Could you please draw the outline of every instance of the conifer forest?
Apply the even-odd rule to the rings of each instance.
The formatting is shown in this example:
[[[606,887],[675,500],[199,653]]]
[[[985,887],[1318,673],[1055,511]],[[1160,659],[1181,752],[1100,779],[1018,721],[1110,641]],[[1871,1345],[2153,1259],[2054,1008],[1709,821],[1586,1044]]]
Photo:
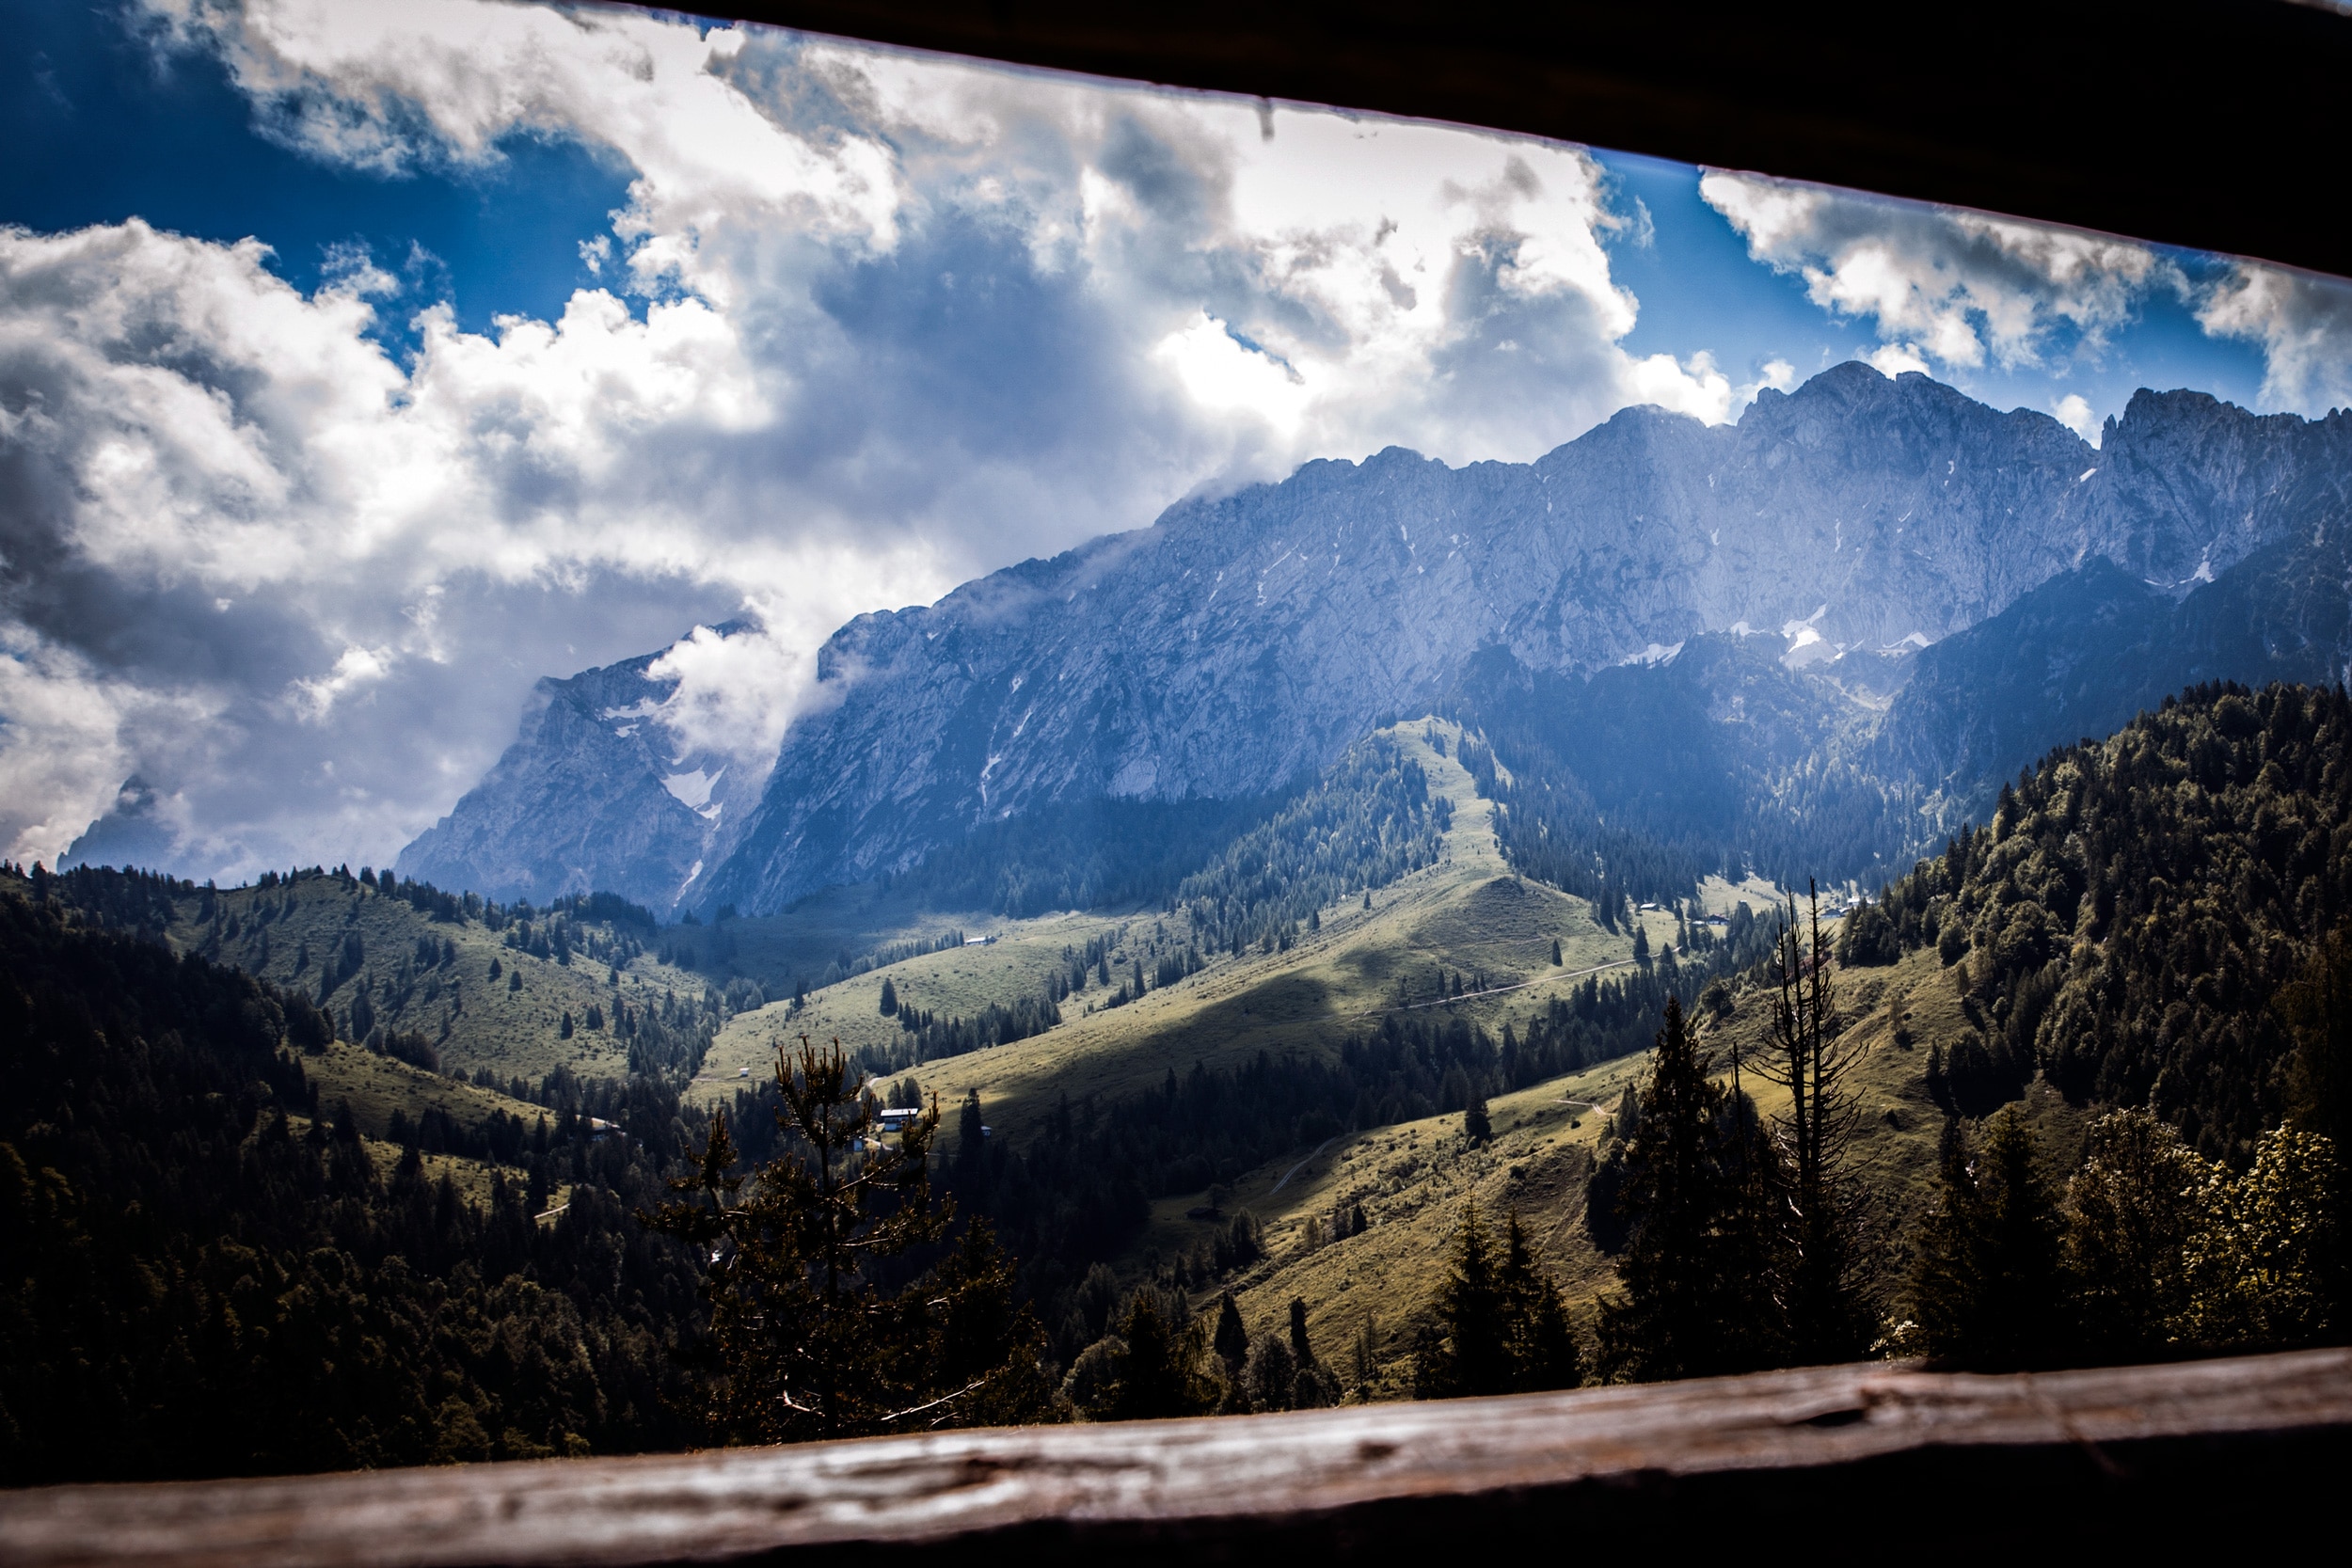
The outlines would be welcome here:
[[[1466,23],[1427,6],[1136,19],[1054,7],[756,7],[707,16],[618,0],[0,0],[0,1512],[342,1487],[548,1499],[609,1475],[802,1473],[877,1451],[1144,1453],[1172,1417],[1202,1439],[1385,1433],[1661,1419],[1763,1386],[2049,1389],[2334,1362],[2352,1316],[2352,280],[2074,217],[1979,211],[1970,125],[2073,125],[2062,92],[1939,106],[1863,150],[1947,169],[1907,198],[1578,140],[1610,99],[1534,58],[1647,17],[1638,7],[1480,14],[1481,54],[1403,58],[1389,111],[1138,71],[1111,46],[1287,51],[1301,91]],[[2098,17],[2085,59],[2132,38],[2352,37],[2352,1],[2260,4],[2201,29]],[[1724,82],[1658,77],[1666,119],[1793,136],[1845,101],[1731,115]],[[2110,195],[2125,159],[2043,135],[2024,166],[2058,199]],[[1463,124],[1522,72],[1556,119]],[[1900,1424],[1873,1414],[1790,1439],[1859,1453]],[[2185,89],[2154,86],[2199,149],[2227,139]],[[2054,60],[2028,17],[1988,71]],[[1062,27],[1072,54],[996,57]]]
[[[1199,1053],[1139,1080],[1064,1083],[1001,1134],[983,1091],[942,1075],[1088,1023],[1149,1037],[1151,1008],[1218,974],[1273,973],[1445,859],[1464,808],[1434,792],[1439,729],[1371,746],[1141,908],[1041,959],[1019,993],[961,1013],[918,962],[995,958],[989,943],[906,942],[776,1004],[662,959],[651,917],[620,900],[506,908],[369,871],[295,870],[232,892],[135,871],[9,869],[0,901],[9,1096],[0,1143],[8,1246],[0,1405],[12,1480],[163,1478],[605,1452],[992,1424],[1207,1414],[1571,1387],[1889,1356],[1990,1371],[2328,1343],[2347,1321],[2345,1133],[2352,900],[2352,706],[2333,689],[2218,686],[2188,689],[2101,740],[2056,749],[1997,791],[1989,818],[1832,915],[1818,893],[1782,891],[1709,920],[1694,899],[1640,908],[1665,860],[1579,885],[1584,943],[1660,936],[1577,978],[1556,936],[1511,969],[1392,966],[1359,1018],[1302,1021],[1283,1043]],[[1279,1219],[1265,1178],[1347,1142],[1406,1139],[1438,1179],[1440,1259],[1350,1323],[1286,1259],[1345,1251],[1434,1199],[1393,1180]],[[1506,1140],[1505,1112],[1598,1072],[1618,1089],[1582,1113],[1565,1195],[1522,1204],[1462,1179]],[[460,1010],[551,990],[542,1049],[596,1037],[615,1069],[464,1068]],[[1459,729],[1464,798],[1506,813],[1542,765]],[[872,1029],[851,1044],[828,1032],[827,996],[880,979]],[[1547,886],[1503,834],[1483,894],[1523,902]],[[1908,1168],[1886,1160],[1889,1071],[1922,1108]],[[760,1075],[706,1070],[749,1024]]]

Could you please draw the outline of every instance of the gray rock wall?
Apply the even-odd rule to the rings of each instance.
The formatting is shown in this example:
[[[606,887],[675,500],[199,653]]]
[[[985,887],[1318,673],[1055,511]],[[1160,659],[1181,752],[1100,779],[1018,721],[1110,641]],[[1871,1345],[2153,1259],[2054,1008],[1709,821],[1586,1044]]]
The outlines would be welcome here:
[[[1505,652],[1527,669],[1581,675],[1716,631],[1812,629],[1820,655],[1947,640],[2096,559],[2176,594],[2345,515],[2352,478],[2352,418],[2257,417],[2196,392],[2139,393],[2095,449],[2043,414],[1995,411],[1919,374],[1891,380],[1850,363],[1788,394],[1764,392],[1736,426],[1712,428],[1650,408],[1630,409],[1534,463],[1447,467],[1394,448],[1359,463],[1311,462],[1286,481],[1172,506],[1155,524],[969,582],[933,606],[859,616],[821,650],[818,706],[795,723],[757,800],[742,798],[714,829],[661,789],[659,748],[594,721],[647,660],[556,683],[498,768],[401,859],[402,870],[486,891],[612,887],[655,905],[771,911],[814,889],[904,867],[976,824],[1051,802],[1100,797],[1221,798],[1276,789],[1325,767],[1370,726],[1437,704],[1482,650]],[[1930,776],[1996,740],[1981,715],[1972,737],[1941,738],[1923,716],[1898,740]],[[2297,613],[2325,623],[2347,599],[2338,583]]]
[[[832,640],[820,668],[829,705],[790,734],[756,816],[705,897],[769,910],[810,889],[901,866],[973,823],[1044,802],[1091,795],[1224,796],[1274,788],[1322,766],[1382,717],[1418,711],[1440,698],[1475,650],[1498,643],[1529,668],[1587,673],[1705,632],[1808,621],[1831,649],[1944,640],[2094,556],[2169,582],[2219,570],[2344,502],[2352,466],[2352,423],[2255,417],[2196,393],[2140,394],[2096,450],[2044,415],[1996,412],[1921,375],[1887,378],[1848,364],[1786,396],[1766,392],[1736,427],[1711,428],[1653,409],[1632,409],[1532,465],[1479,464],[1456,470],[1393,448],[1360,464],[1314,462],[1283,483],[1173,507],[1152,527],[992,575],[929,608],[861,617]]]

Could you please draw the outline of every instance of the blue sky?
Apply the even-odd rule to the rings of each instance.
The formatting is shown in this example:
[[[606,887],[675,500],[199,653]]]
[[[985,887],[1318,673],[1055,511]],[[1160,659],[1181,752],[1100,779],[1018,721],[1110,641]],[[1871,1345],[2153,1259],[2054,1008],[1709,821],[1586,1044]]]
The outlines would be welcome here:
[[[618,159],[571,136],[514,134],[501,139],[498,163],[485,168],[453,166],[399,178],[326,164],[257,132],[254,110],[216,55],[190,50],[159,54],[137,12],[110,7],[9,0],[0,5],[0,129],[13,153],[0,164],[0,220],[45,231],[141,217],[159,228],[218,242],[258,235],[276,249],[271,268],[307,293],[339,248],[365,245],[426,297],[448,297],[465,328],[483,331],[498,312],[554,317],[574,288],[590,280],[577,246],[608,228],[610,213],[625,205],[630,170]]]
[[[1928,372],[1997,405],[2050,411],[2091,439],[2138,386],[2199,388],[2252,407],[2314,414],[2352,400],[2352,295],[2339,283],[2252,264],[1597,150],[1306,109],[1127,88],[641,13],[440,0],[0,0],[0,854],[53,858],[137,779],[150,859],[225,879],[297,860],[387,861],[496,758],[536,679],[662,647],[678,693],[662,715],[681,752],[717,748],[764,767],[808,686],[815,647],[852,613],[933,598],[972,575],[1149,520],[1178,497],[1402,443],[1452,462],[1534,457],[1636,402],[1717,421],[1844,358]],[[747,631],[680,637],[736,616]]]
[[[1808,298],[1804,278],[1757,262],[1727,219],[1698,194],[1701,171],[1692,166],[1599,149],[1595,156],[1615,180],[1625,200],[1639,199],[1653,220],[1655,240],[1645,246],[1619,237],[1610,243],[1613,275],[1642,301],[1640,318],[1623,344],[1637,355],[1662,351],[1680,358],[1708,350],[1727,365],[1753,365],[1782,357],[1803,377],[1847,359],[1867,358],[1883,345],[1870,318],[1827,309]],[[2200,325],[2188,302],[2169,292],[2153,291],[2137,301],[2132,321],[2105,346],[2084,352],[2078,336],[2064,333],[2046,362],[2006,370],[1931,365],[1931,372],[1993,405],[2051,411],[2066,395],[2081,395],[2098,417],[2119,413],[2137,388],[2194,388],[2249,407],[2269,408],[2263,392],[2264,355],[2252,341],[2214,337]],[[2203,276],[2218,269],[2214,259],[2169,249],[2163,253],[2177,265]]]

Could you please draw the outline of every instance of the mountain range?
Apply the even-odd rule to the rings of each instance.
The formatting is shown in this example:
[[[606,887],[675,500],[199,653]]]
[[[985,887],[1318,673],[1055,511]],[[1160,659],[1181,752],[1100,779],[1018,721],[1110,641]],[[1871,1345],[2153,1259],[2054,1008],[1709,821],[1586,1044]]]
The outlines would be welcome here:
[[[2052,746],[2107,732],[2180,687],[2203,679],[2341,681],[2352,654],[2352,567],[2343,537],[2352,486],[2352,417],[2257,416],[2197,391],[2139,392],[2093,446],[2044,414],[1997,411],[1926,377],[1844,364],[1785,394],[1768,390],[1731,426],[1634,407],[1533,463],[1448,466],[1394,447],[1361,462],[1314,461],[1283,481],[1179,502],[1151,525],[978,578],[933,605],[858,616],[819,652],[816,697],[764,771],[674,746],[654,654],[542,685],[514,745],[453,811],[403,851],[401,873],[503,898],[614,890],[661,911],[772,911],[819,889],[907,872],[979,828],[1087,807],[1272,798],[1301,787],[1382,722],[1445,710],[1490,736],[1507,771],[1552,803],[1711,857],[1865,876],[1979,812],[2002,781]]]

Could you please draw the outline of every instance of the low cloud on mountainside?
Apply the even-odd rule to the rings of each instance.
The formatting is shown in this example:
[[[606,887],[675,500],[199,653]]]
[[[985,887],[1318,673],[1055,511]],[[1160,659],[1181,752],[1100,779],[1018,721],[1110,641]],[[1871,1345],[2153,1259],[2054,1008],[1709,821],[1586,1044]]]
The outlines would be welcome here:
[[[581,279],[561,313],[468,330],[411,258],[340,250],[308,294],[285,281],[267,232],[236,244],[164,232],[128,216],[65,232],[0,230],[0,853],[54,860],[135,780],[136,858],[228,879],[294,860],[385,861],[469,786],[507,740],[533,680],[666,645],[688,627],[747,613],[762,630],[681,643],[660,668],[680,681],[667,716],[682,745],[771,756],[826,633],[856,611],[930,599],[977,572],[1145,521],[1177,497],[1397,442],[1454,462],[1534,456],[1634,402],[1723,421],[1790,367],[1628,352],[1641,303],[1613,277],[1612,250],[1648,230],[1585,151],[1451,130],[1100,86],[631,13],[427,0],[399,6],[152,0],[128,13],[161,71],[226,69],[262,137],[365,182],[462,181],[532,143],[579,142],[629,171],[626,203],[578,242]],[[1958,220],[1710,176],[1706,192],[1764,265],[1937,369],[2051,359],[2114,341],[2174,264],[2139,247]],[[2260,345],[2280,406],[2344,396],[2345,297],[2337,284],[2242,268],[2198,296],[2205,330]]]

